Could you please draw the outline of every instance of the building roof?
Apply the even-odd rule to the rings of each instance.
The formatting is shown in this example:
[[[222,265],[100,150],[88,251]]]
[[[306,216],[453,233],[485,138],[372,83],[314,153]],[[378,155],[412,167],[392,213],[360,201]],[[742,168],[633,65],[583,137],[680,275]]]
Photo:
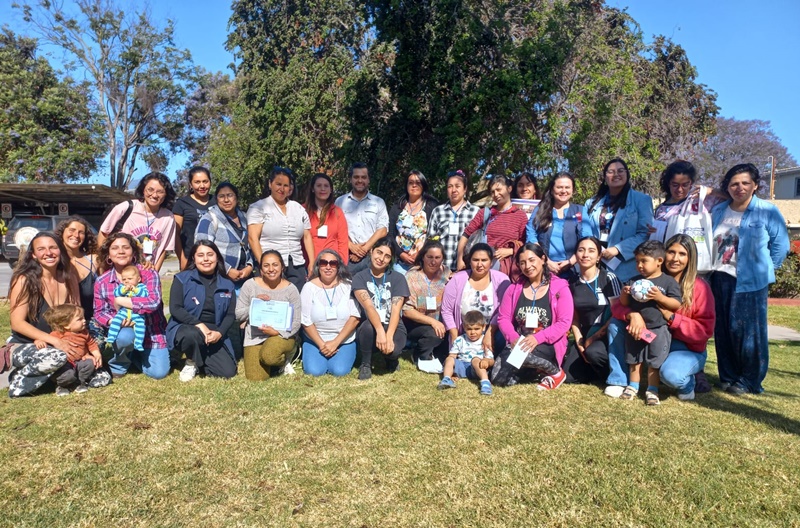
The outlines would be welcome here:
[[[103,206],[112,205],[131,198],[131,195],[120,190],[111,188],[105,185],[95,184],[0,184],[0,202],[38,202],[46,204],[61,203],[102,204]]]
[[[781,169],[776,169],[775,174],[776,178],[786,175],[793,175],[795,174],[800,175],[800,166],[796,166],[794,167],[785,168]]]

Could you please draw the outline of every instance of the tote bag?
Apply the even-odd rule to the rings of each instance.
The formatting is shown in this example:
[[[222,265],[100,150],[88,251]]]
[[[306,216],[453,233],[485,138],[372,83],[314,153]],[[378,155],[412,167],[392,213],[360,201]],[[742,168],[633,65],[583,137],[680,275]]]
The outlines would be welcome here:
[[[698,200],[686,200],[679,213],[670,219],[666,231],[665,241],[677,234],[686,234],[695,241],[697,252],[697,272],[712,272],[712,244],[713,232],[710,212],[706,210],[704,203],[707,193],[707,188],[703,186],[700,190]]]

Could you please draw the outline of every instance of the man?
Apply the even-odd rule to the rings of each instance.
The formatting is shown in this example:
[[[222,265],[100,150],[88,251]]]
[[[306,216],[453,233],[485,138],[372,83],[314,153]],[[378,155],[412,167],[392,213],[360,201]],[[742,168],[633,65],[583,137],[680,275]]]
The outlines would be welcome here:
[[[348,225],[350,262],[347,269],[353,275],[369,266],[369,252],[377,241],[387,235],[389,222],[387,209],[384,200],[368,192],[370,179],[367,166],[363,163],[354,163],[349,170],[351,192],[338,198],[335,203],[344,212]]]

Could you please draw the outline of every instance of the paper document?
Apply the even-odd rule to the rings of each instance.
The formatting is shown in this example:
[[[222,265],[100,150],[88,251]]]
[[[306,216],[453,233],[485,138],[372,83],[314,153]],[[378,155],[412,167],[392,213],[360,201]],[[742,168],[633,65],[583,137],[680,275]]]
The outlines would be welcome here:
[[[255,297],[251,302],[249,313],[249,325],[258,327],[268,326],[278,331],[287,331],[291,329],[293,316],[294,307],[289,303],[284,301],[264,301]]]
[[[522,365],[528,354],[521,346],[523,339],[520,339],[512,350],[510,354],[507,359],[507,362],[516,368],[519,369]]]
[[[668,222],[663,220],[654,220],[651,225],[657,230],[650,235],[649,240],[653,240],[661,242],[664,242]]]

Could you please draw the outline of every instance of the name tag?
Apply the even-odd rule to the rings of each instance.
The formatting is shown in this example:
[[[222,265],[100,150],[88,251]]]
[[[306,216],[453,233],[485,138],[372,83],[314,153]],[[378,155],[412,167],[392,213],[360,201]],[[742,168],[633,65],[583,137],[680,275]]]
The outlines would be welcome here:
[[[334,306],[330,306],[326,307],[326,320],[334,320],[338,318],[337,312],[337,308]]]
[[[147,255],[150,255],[154,253],[154,242],[150,239],[145,239],[142,244],[143,253]]]
[[[460,235],[459,227],[458,223],[452,222],[449,224],[448,231],[448,235],[453,235],[457,236]]]
[[[405,227],[412,227],[414,223],[414,218],[410,216],[406,216],[402,221],[402,225]]]
[[[382,323],[385,323],[386,321],[387,312],[385,308],[380,308],[376,310]]]
[[[526,315],[526,320],[525,324],[526,328],[538,328],[539,324],[538,317],[538,312],[531,312]]]
[[[327,225],[323,225],[318,227],[317,232],[317,236],[320,238],[327,238],[328,232],[328,227]]]
[[[597,297],[598,302],[598,306],[604,306],[608,305],[606,297],[602,292],[598,292],[598,299]]]
[[[436,297],[430,297],[430,296],[425,298],[426,308],[426,310],[435,311],[437,308],[437,301]]]
[[[600,236],[600,240],[601,242],[605,242],[608,241],[608,232],[601,232]]]

